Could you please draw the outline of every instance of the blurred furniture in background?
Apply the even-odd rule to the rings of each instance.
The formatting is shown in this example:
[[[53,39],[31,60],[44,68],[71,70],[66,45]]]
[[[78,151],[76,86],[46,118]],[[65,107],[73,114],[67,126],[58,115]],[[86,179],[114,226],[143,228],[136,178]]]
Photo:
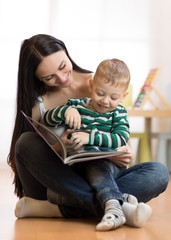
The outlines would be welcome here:
[[[140,133],[131,133],[130,138],[137,138],[139,140],[138,143],[137,152],[135,156],[135,160],[136,164],[137,162],[139,163],[152,161],[151,154],[150,146],[149,141],[149,137],[147,132],[144,132]]]
[[[171,109],[169,110],[145,110],[133,109],[133,108],[127,110],[128,114],[128,116],[135,117],[143,117],[145,121],[144,122],[145,124],[143,133],[131,133],[131,138],[139,138],[137,162],[141,162],[150,161],[152,160],[151,153],[151,139],[153,138],[157,138],[158,140],[158,148],[156,161],[158,161],[164,163],[167,167],[166,162],[166,152],[168,152],[167,156],[169,156],[169,150],[171,153],[171,149],[167,146],[169,145],[171,148],[171,131],[167,133],[152,133],[152,119],[155,118],[171,118]],[[167,144],[166,143],[166,139],[170,139]],[[171,159],[171,154],[170,157]]]
[[[143,117],[145,121],[144,132],[131,132],[131,138],[138,138],[139,142],[138,147],[136,161],[141,162],[152,161],[151,152],[151,138],[157,138],[158,142],[158,150],[156,156],[156,161],[162,162],[163,164],[167,166],[171,165],[171,132],[162,133],[164,132],[158,133],[152,133],[152,118],[171,118],[171,107],[164,97],[163,97],[154,84],[162,68],[160,67],[150,70],[144,84],[141,89],[135,102],[131,108],[127,108],[128,113],[128,117]],[[155,102],[151,99],[151,92],[155,93],[161,102],[164,109],[159,109]],[[144,109],[145,103],[149,102],[148,101],[152,104],[153,109],[148,110]]]
[[[151,133],[150,136],[152,138],[157,138],[158,140],[157,152],[156,157],[156,161],[161,162],[166,166],[168,167],[170,173],[171,171],[171,130],[170,132],[156,133]]]

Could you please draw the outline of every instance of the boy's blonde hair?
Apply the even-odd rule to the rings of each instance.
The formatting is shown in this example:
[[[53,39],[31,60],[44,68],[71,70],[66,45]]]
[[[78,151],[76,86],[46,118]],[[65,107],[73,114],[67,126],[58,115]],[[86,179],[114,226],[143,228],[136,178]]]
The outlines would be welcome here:
[[[103,61],[98,65],[94,78],[94,82],[99,77],[104,79],[106,83],[110,82],[111,80],[112,85],[121,86],[125,86],[123,87],[128,88],[130,81],[130,72],[126,64],[122,61],[118,59],[108,59]]]

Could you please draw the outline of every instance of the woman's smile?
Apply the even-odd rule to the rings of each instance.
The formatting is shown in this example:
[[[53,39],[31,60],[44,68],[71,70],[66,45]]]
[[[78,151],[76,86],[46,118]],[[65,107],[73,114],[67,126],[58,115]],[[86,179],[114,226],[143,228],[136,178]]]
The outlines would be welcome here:
[[[71,78],[71,72],[68,72],[64,78],[64,81],[58,81],[57,83],[62,85],[65,86],[63,85],[68,85],[69,82],[70,84]]]

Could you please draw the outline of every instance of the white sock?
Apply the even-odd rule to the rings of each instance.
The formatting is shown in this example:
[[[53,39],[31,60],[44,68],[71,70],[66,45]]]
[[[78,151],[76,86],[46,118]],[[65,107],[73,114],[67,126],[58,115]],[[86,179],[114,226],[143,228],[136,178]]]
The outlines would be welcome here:
[[[122,206],[122,209],[124,214],[126,218],[126,225],[132,226],[134,227],[138,227],[140,228],[144,226],[144,225],[147,221],[151,215],[152,211],[151,207],[148,205],[144,203],[139,203],[138,205],[134,205],[126,202],[124,202]]]
[[[96,226],[96,230],[100,231],[104,231],[111,230],[117,228],[121,226],[125,223],[126,220],[124,214],[122,210],[122,208],[118,200],[114,199],[109,199],[111,200],[106,201],[105,206],[105,214],[102,219],[100,223]]]
[[[45,200],[38,200],[27,197],[23,197],[17,202],[15,210],[15,215],[17,218],[32,217],[62,217],[62,215],[57,205],[51,203]]]
[[[124,202],[126,202],[136,205],[138,205],[138,201],[136,197],[130,194],[125,193],[121,196],[123,196]]]

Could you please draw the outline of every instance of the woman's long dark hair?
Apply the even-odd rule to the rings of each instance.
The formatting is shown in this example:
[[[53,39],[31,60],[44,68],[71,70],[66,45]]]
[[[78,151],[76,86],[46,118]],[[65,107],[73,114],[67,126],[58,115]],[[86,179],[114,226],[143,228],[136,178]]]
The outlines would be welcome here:
[[[10,150],[7,161],[9,165],[12,169],[14,173],[14,179],[13,183],[15,184],[15,189],[14,191],[17,196],[22,197],[23,195],[23,191],[22,187],[21,182],[18,175],[15,162],[15,146],[16,142],[22,133],[27,131],[31,131],[33,129],[29,125],[25,120],[21,113],[21,110],[25,112],[27,116],[32,116],[32,109],[36,103],[38,96],[45,94],[46,92],[44,83],[36,77],[35,72],[43,57],[47,56],[58,51],[63,50],[65,51],[73,66],[73,70],[84,73],[91,73],[91,71],[86,70],[79,67],[71,58],[68,53],[67,49],[65,45],[62,41],[55,38],[51,36],[43,34],[39,34],[34,36],[29,39],[24,40],[21,46],[20,54],[19,59],[18,80],[17,97],[17,106],[16,117],[12,139],[11,144]]]

